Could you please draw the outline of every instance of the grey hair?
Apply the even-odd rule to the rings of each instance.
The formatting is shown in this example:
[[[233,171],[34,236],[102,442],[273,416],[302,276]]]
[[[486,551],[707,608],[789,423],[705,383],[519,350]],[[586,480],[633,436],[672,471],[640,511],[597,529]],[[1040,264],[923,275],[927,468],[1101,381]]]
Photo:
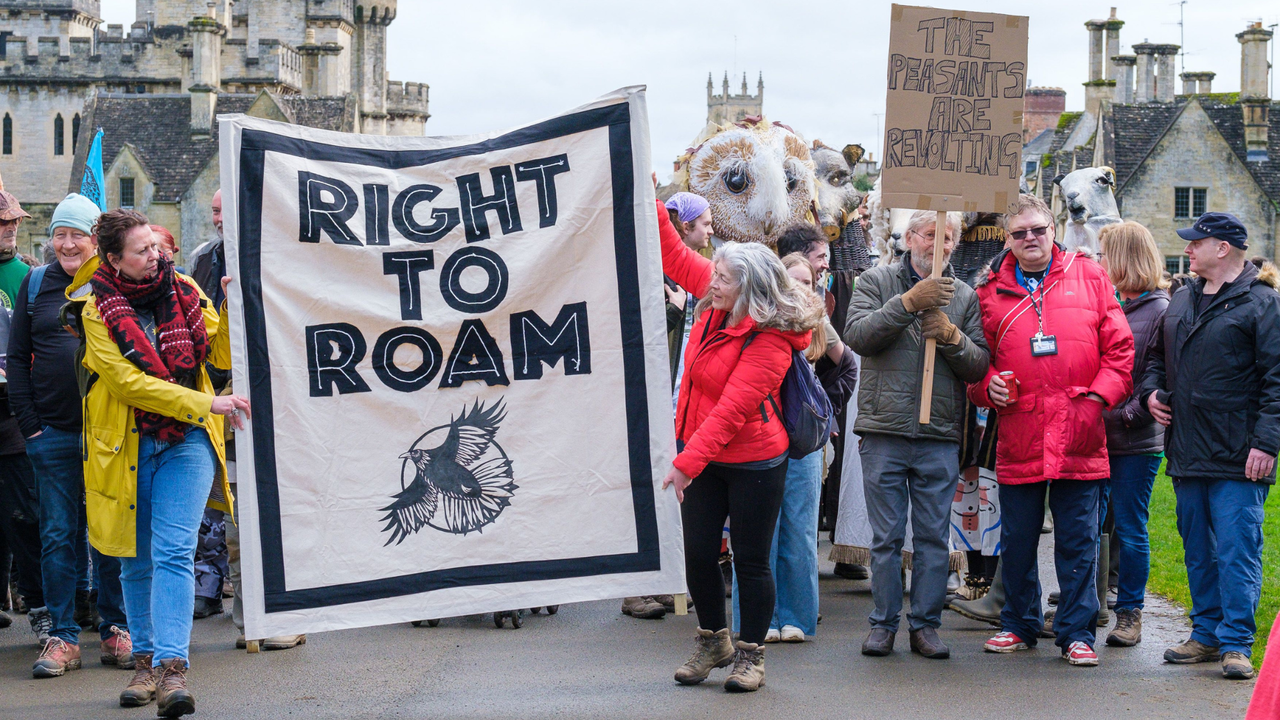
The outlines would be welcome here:
[[[712,260],[718,266],[722,265],[738,291],[738,296],[730,313],[730,323],[737,323],[749,315],[759,326],[792,331],[811,330],[819,325],[825,310],[821,301],[813,290],[792,279],[773,250],[760,243],[727,242],[715,251]],[[695,306],[695,317],[699,316],[710,307],[710,293]]]
[[[918,232],[921,228],[936,224],[937,212],[932,210],[915,210],[909,218],[906,227],[906,232]],[[958,241],[961,223],[961,212],[947,212],[947,228],[951,233],[953,239]]]

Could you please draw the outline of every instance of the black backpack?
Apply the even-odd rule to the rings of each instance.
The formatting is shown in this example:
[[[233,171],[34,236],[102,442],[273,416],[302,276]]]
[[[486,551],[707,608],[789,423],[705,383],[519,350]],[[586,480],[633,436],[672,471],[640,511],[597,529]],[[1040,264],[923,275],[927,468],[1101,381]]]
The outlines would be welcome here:
[[[791,365],[783,379],[779,393],[781,408],[771,392],[766,398],[776,416],[782,419],[790,441],[788,456],[792,459],[802,458],[823,448],[837,429],[836,418],[829,398],[808,361],[801,351],[793,349]],[[759,333],[751,332],[740,350],[739,356]],[[762,417],[767,417],[763,402],[760,407]]]

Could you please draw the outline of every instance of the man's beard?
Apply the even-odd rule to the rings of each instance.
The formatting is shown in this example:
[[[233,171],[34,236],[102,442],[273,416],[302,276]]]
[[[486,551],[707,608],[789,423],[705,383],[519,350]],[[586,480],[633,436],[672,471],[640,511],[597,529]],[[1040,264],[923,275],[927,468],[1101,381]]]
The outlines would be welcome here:
[[[6,247],[0,247],[0,262],[4,262],[13,259],[17,254],[16,242],[14,245]]]

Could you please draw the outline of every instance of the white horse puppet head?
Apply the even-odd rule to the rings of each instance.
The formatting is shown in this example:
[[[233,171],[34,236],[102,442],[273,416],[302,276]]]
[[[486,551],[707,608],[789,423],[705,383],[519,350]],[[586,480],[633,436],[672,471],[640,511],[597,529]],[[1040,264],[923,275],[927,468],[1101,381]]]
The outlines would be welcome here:
[[[716,238],[726,241],[759,242],[774,247],[781,232],[792,223],[807,221],[814,209],[815,193],[815,167],[808,145],[787,126],[757,117],[749,117],[727,128],[710,123],[695,142],[695,146],[677,161],[676,185],[705,198],[710,204]]]
[[[1109,167],[1090,167],[1076,170],[1069,174],[1056,176],[1053,181],[1058,187],[1067,213],[1065,230],[1060,241],[1068,251],[1083,251],[1096,258],[1100,250],[1097,234],[1105,225],[1122,222],[1114,194],[1116,183],[1114,171]]]

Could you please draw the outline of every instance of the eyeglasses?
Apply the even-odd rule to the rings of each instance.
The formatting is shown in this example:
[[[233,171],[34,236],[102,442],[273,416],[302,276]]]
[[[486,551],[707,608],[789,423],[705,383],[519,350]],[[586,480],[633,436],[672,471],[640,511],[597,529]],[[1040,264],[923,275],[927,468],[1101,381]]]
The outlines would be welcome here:
[[[1043,237],[1047,234],[1048,226],[1046,225],[1009,233],[1010,237],[1019,241],[1025,240],[1029,235],[1033,235],[1037,238]]]

